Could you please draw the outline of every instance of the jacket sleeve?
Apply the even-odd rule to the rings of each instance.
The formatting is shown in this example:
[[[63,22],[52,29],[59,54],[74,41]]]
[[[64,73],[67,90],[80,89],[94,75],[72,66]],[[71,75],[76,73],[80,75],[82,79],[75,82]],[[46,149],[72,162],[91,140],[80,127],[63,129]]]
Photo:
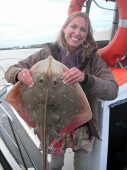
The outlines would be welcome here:
[[[27,58],[23,60],[18,62],[18,63],[13,65],[9,67],[5,74],[5,78],[7,81],[8,82],[14,84],[17,82],[17,79],[16,79],[18,72],[25,68],[30,69],[33,65],[39,61],[44,59],[48,57],[51,53],[45,49],[43,47],[43,49],[33,54]]]
[[[90,71],[87,73],[88,79],[86,83],[83,88],[84,89],[88,92],[87,93],[93,94],[95,96],[99,99],[104,100],[112,100],[116,98],[118,94],[118,87],[117,83],[114,78],[112,73],[110,71],[106,64],[103,60],[102,58],[97,55],[94,55],[92,60],[91,61],[89,65],[91,71]]]

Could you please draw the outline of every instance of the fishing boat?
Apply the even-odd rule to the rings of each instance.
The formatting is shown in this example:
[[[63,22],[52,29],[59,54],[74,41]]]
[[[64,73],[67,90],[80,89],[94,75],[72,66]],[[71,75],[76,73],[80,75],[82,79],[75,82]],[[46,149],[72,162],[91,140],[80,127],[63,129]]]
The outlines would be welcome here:
[[[101,140],[96,140],[91,156],[90,170],[123,170],[127,169],[127,118],[126,114],[127,106],[127,44],[127,9],[126,11],[127,4],[127,0],[106,0],[107,2],[112,1],[112,3],[115,3],[113,23],[112,28],[108,39],[103,38],[106,32],[105,30],[100,32],[95,32],[94,35],[99,47],[98,52],[100,55],[106,62],[110,70],[113,74],[117,82],[119,87],[119,91],[118,96],[115,100],[109,101],[98,100],[99,106],[99,124],[100,134]],[[21,118],[17,113],[9,104],[5,102],[4,98],[8,91],[12,88],[12,84],[5,83],[0,89],[0,170],[18,170],[22,169],[35,170],[42,170],[42,151],[40,145],[40,141],[34,132],[34,129],[30,128]],[[68,10],[68,15],[76,11],[85,11],[89,14],[91,9],[92,3],[98,4],[95,0],[70,0]],[[73,163],[73,152],[69,147],[66,152],[65,159],[65,164],[62,170],[74,170]],[[48,155],[48,160],[50,164],[50,155]]]

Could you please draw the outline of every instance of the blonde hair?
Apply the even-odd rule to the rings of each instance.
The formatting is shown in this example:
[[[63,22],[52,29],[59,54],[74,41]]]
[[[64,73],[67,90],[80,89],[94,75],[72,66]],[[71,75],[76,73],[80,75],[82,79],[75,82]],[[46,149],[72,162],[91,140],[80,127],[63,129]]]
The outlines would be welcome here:
[[[88,32],[86,38],[82,44],[82,48],[83,52],[81,58],[81,60],[84,60],[86,56],[89,57],[92,51],[97,48],[97,45],[93,37],[93,32],[89,17],[88,16],[85,12],[77,11],[79,12],[75,12],[69,15],[67,19],[60,30],[58,35],[57,37],[57,41],[60,46],[65,49],[67,53],[69,52],[67,48],[65,40],[64,35],[63,29],[67,26],[70,21],[76,17],[81,16],[79,17],[83,17],[86,21],[88,28],[87,27],[88,31],[87,29]]]

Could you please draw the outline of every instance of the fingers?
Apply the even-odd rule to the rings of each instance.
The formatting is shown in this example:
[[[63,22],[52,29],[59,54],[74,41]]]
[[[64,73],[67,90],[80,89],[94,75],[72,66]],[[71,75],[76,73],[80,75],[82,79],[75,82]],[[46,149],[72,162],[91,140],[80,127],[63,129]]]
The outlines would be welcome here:
[[[18,74],[17,78],[19,78],[17,79],[30,87],[33,87],[34,83],[34,82],[31,75],[30,70],[26,69],[21,70]]]
[[[65,72],[63,74],[61,78],[63,83],[67,85],[72,84],[77,82],[81,82],[83,81],[85,77],[85,73],[81,72],[80,70],[75,67],[74,67],[70,69],[69,69]],[[19,80],[20,81],[29,86],[29,87],[33,87],[34,83],[34,82],[31,75],[30,70],[26,69],[24,69],[19,72],[17,77]]]
[[[69,85],[67,84],[72,84],[78,82],[82,82],[84,80],[85,76],[85,74],[75,67],[72,68],[68,70],[64,73],[63,74],[61,78],[63,83]]]

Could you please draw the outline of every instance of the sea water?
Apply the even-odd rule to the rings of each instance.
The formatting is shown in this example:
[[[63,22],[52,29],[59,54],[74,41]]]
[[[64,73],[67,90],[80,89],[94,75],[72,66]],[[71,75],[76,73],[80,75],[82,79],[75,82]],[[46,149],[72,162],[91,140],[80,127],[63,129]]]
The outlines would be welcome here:
[[[15,64],[21,60],[25,59],[26,58],[32,54],[40,50],[40,48],[34,48],[30,49],[20,49],[4,50],[0,50],[0,86],[4,85],[6,82],[5,78],[4,77],[6,71],[9,67],[10,66],[14,64]]]

